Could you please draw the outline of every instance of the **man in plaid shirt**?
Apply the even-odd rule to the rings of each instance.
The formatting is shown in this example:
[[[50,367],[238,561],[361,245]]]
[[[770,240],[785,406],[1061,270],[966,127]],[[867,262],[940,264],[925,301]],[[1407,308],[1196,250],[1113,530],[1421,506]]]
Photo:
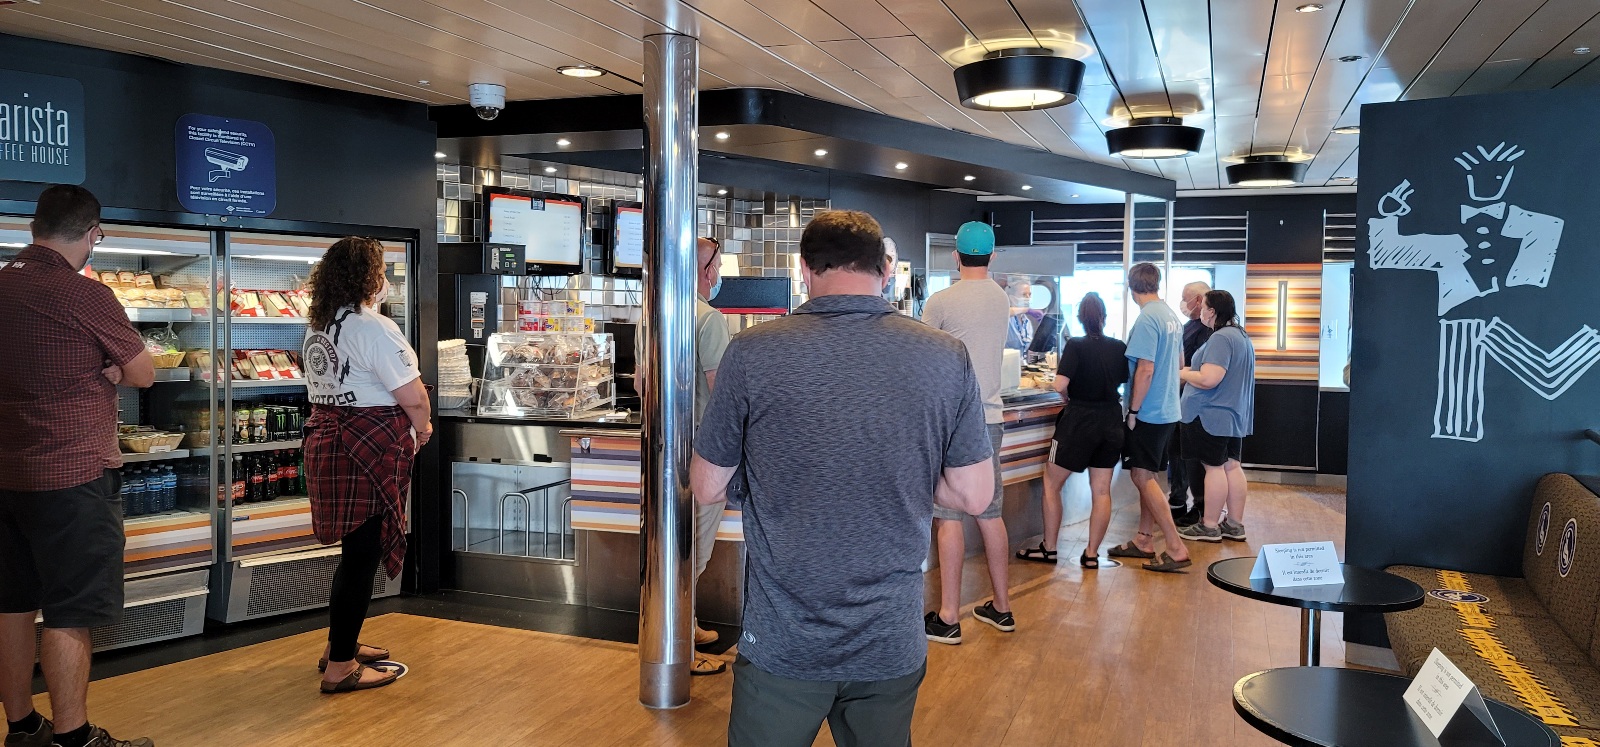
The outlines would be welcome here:
[[[118,741],[87,721],[86,698],[91,650],[90,629],[118,623],[122,615],[124,540],[118,470],[123,465],[116,439],[118,385],[144,388],[154,381],[154,363],[110,288],[80,274],[96,244],[103,240],[98,199],[81,187],[54,184],[40,195],[31,227],[34,243],[0,266],[0,320],[12,349],[0,359],[0,693],[7,719],[6,747],[153,747],[151,740]],[[53,724],[32,709],[35,619],[43,610],[42,665],[51,695]]]

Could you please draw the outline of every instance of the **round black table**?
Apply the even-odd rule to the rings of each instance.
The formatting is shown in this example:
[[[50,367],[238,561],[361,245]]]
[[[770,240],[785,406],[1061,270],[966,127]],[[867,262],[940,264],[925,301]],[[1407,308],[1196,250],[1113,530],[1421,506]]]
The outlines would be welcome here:
[[[1298,747],[1436,747],[1440,744],[1402,698],[1412,680],[1378,672],[1328,667],[1295,667],[1268,670],[1245,676],[1234,685],[1234,708],[1247,723],[1281,743]],[[1546,725],[1525,712],[1495,700],[1484,699],[1507,747],[1559,747],[1559,737]]]
[[[1256,557],[1236,557],[1215,562],[1207,569],[1207,578],[1212,584],[1229,592],[1268,603],[1301,608],[1301,665],[1320,665],[1320,615],[1322,611],[1388,613],[1413,609],[1422,605],[1425,595],[1420,586],[1409,580],[1385,572],[1341,564],[1344,580],[1343,584],[1276,588],[1266,579],[1250,579]]]

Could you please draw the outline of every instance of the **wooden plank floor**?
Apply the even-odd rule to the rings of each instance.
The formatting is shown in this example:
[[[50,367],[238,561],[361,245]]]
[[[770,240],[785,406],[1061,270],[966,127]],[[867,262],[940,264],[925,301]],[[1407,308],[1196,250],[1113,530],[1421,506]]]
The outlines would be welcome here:
[[[1259,669],[1298,664],[1298,610],[1249,601],[1209,586],[1203,566],[1219,558],[1250,554],[1257,543],[1333,539],[1342,545],[1344,517],[1331,507],[1343,496],[1254,483],[1247,519],[1249,544],[1190,545],[1197,562],[1188,575],[1159,575],[1127,567],[1085,573],[1073,562],[1043,573],[1019,571],[1013,584],[1019,631],[1007,635],[967,619],[963,646],[933,646],[914,727],[917,744],[1083,745],[1138,746],[1273,744],[1234,715],[1230,692],[1235,679]],[[315,665],[325,633],[314,632],[93,683],[90,691],[93,718],[120,736],[151,735],[161,747],[332,745],[715,745],[724,743],[731,678],[695,678],[693,703],[675,712],[650,712],[638,705],[634,646],[392,613],[370,621],[362,639],[390,647],[413,670],[401,683],[378,691],[329,697],[317,693]],[[1325,615],[1323,662],[1336,667],[1344,662],[1339,615]],[[1130,535],[1136,514],[1124,496],[1113,519],[1112,541]],[[1076,557],[1084,528],[1071,526],[1063,537],[1062,558]],[[980,566],[968,561],[968,585],[985,586]],[[825,729],[816,744],[831,745]]]

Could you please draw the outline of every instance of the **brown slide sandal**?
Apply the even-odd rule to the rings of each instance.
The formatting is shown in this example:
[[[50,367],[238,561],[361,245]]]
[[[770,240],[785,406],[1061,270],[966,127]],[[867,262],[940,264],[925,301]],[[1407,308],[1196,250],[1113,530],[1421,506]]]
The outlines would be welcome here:
[[[1111,557],[1117,557],[1141,559],[1152,559],[1156,557],[1155,553],[1139,549],[1132,540],[1109,549],[1106,554]]]
[[[1142,564],[1143,569],[1155,572],[1170,573],[1182,573],[1182,569],[1192,565],[1192,560],[1188,559],[1180,560],[1175,560],[1165,552],[1161,552],[1154,562]]]
[[[379,647],[358,643],[358,652],[355,659],[359,664],[370,664],[386,660],[392,655],[387,649],[379,649],[380,653],[369,655],[363,655],[359,653],[361,647],[375,648]],[[325,673],[328,663],[328,658],[319,659],[318,668],[319,673]]]
[[[400,677],[398,672],[387,672],[369,667],[365,664],[358,664],[356,670],[342,680],[336,683],[331,683],[324,680],[320,684],[322,694],[333,694],[373,689],[391,684]],[[368,682],[362,682],[362,674],[367,671],[375,671],[382,672],[387,676],[380,680]]]
[[[692,676],[708,676],[720,674],[726,671],[728,662],[704,656],[696,656],[689,671]]]

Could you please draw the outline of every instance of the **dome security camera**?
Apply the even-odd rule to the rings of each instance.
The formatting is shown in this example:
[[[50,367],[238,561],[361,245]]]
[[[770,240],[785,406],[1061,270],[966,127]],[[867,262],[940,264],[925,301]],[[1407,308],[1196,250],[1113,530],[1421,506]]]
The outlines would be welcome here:
[[[469,85],[469,97],[470,103],[479,118],[487,121],[495,119],[505,107],[505,87],[499,84],[483,83],[477,83]]]

